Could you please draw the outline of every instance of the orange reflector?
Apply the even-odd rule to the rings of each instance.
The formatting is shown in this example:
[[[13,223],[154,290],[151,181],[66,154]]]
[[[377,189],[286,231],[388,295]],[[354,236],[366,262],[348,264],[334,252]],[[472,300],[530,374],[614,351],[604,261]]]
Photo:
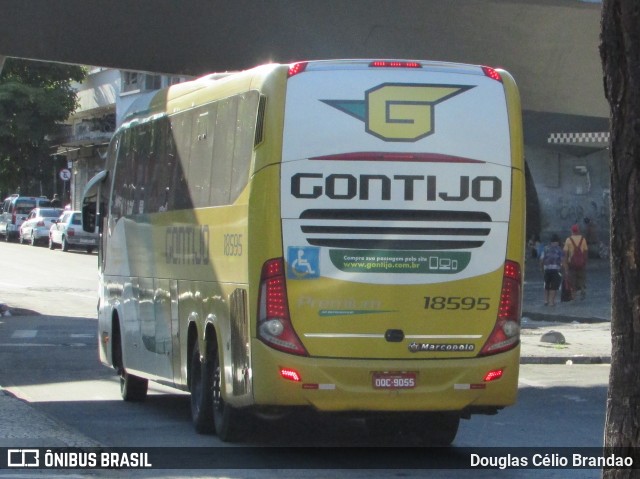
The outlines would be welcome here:
[[[500,370],[493,370],[488,372],[485,376],[483,380],[486,382],[489,382],[500,379],[503,375],[504,371],[503,369],[498,369]]]
[[[282,378],[292,381],[296,382],[300,382],[301,381],[301,377],[299,373],[295,370],[288,368],[282,368],[281,366],[280,370],[280,374]]]

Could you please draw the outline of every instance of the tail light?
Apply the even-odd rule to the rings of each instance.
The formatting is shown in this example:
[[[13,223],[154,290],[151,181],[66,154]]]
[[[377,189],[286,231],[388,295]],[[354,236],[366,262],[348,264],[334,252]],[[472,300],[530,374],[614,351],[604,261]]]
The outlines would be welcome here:
[[[380,60],[376,60],[369,64],[370,67],[381,68],[422,68],[421,63],[413,61],[398,61]]]
[[[490,371],[484,376],[483,381],[486,382],[491,382],[500,379],[504,374],[504,369],[502,368],[503,369],[492,370]]]
[[[45,222],[41,220],[40,222],[39,220],[36,226],[39,227],[43,227],[45,226]]]
[[[75,232],[73,228],[68,228],[66,234],[67,232],[67,236],[74,236],[75,234]]]
[[[522,281],[520,265],[508,260],[505,264],[502,288],[497,320],[493,330],[482,349],[479,355],[491,355],[506,351],[515,347],[519,343],[520,335],[520,321]]]
[[[263,266],[261,275],[258,314],[257,334],[259,339],[272,348],[288,353],[305,356],[309,355],[294,330],[290,318],[286,287],[284,261],[281,257],[267,261]]]
[[[302,380],[301,375],[294,369],[282,367],[280,369],[280,373],[281,377],[287,380],[295,382],[301,382]]]
[[[14,212],[12,213],[11,224],[15,225],[16,223],[16,213]]]
[[[298,63],[294,63],[289,66],[288,74],[288,78],[292,77],[298,74],[302,73],[306,70],[308,63],[309,62],[296,62]]]
[[[482,68],[483,73],[488,77],[492,79],[497,81],[502,82],[502,78],[499,72],[495,69],[490,67],[484,66]]]

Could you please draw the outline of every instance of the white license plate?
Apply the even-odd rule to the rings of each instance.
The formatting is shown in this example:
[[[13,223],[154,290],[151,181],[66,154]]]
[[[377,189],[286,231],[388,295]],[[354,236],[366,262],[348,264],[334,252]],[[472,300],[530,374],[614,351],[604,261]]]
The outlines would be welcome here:
[[[411,389],[416,387],[416,372],[374,372],[372,376],[373,386],[374,389]]]

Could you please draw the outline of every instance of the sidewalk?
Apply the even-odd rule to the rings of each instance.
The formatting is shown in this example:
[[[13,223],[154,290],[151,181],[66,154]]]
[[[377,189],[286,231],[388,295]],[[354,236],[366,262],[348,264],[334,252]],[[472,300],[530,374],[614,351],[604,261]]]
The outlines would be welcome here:
[[[596,260],[590,262],[587,276],[588,290],[587,298],[569,303],[560,303],[554,307],[545,307],[543,303],[543,280],[536,261],[529,260],[526,266],[521,341],[521,364],[594,364],[609,363],[611,355],[610,330],[611,279],[608,261]],[[0,386],[0,447],[100,447],[98,443],[35,409],[27,402],[14,396]],[[545,337],[560,338],[560,334],[565,343],[540,341]]]
[[[611,355],[610,323],[611,319],[611,274],[608,260],[590,260],[587,271],[587,297],[583,300],[578,300],[567,303],[559,303],[554,307],[544,306],[543,295],[543,277],[536,260],[528,260],[526,265],[521,340],[521,364],[561,364],[569,362],[587,364],[610,363]],[[552,342],[542,341],[543,337],[552,341],[560,339],[560,342]],[[560,343],[564,337],[564,344]],[[553,332],[560,333],[561,337]]]

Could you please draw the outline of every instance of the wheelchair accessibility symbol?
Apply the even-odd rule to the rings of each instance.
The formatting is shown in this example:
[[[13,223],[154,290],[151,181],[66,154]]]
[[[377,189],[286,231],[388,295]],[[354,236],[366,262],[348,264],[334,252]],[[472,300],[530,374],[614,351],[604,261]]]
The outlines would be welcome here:
[[[320,277],[320,269],[319,258],[320,248],[314,247],[288,247],[288,260],[287,277],[293,279],[315,279]]]

